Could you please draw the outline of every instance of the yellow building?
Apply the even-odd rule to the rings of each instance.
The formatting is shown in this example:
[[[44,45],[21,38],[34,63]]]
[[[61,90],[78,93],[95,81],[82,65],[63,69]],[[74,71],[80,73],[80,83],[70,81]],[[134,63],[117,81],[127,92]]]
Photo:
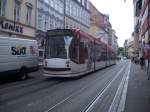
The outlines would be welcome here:
[[[128,57],[130,57],[130,58],[135,56],[135,49],[134,45],[135,47],[134,42],[134,37],[132,37],[128,39],[127,44],[127,49]]]
[[[35,33],[36,17],[36,0],[0,0],[0,6],[1,4],[0,11],[0,34],[1,38],[3,36],[15,37],[24,38],[34,39],[35,37]]]
[[[96,26],[91,26],[89,30],[89,34],[97,38],[100,38],[98,34],[98,30],[100,33],[101,30],[98,26],[94,25]]]

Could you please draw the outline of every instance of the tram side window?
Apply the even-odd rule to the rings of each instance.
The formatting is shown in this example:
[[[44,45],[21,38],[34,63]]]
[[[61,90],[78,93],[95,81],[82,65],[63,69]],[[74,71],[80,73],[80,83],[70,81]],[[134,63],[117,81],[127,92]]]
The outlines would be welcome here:
[[[101,49],[101,60],[104,61],[106,60],[106,51],[103,49]]]
[[[80,42],[79,56],[79,62],[80,64],[84,64],[87,56],[85,55],[87,55],[87,51],[85,47],[84,42]]]
[[[110,61],[111,59],[111,52],[110,51],[108,56]]]
[[[72,61],[76,63],[79,63],[78,58],[79,51],[78,53],[79,45],[79,41],[77,39],[73,38],[73,40],[71,42],[69,49],[69,56],[71,60]]]
[[[100,46],[97,45],[96,48],[96,61],[101,61],[102,59]]]
[[[112,53],[110,51],[110,60],[112,60]]]
[[[70,46],[69,50],[69,54],[71,61],[72,61],[78,64],[84,64],[86,59],[88,58],[88,52],[84,42],[79,42],[79,40],[75,39],[73,39]]]
[[[108,52],[104,51],[104,55],[103,56],[105,62],[108,58],[107,57],[107,53]]]
[[[106,58],[107,56],[107,60],[109,60],[109,57],[110,55],[108,50],[107,54]]]
[[[101,55],[101,60],[105,61],[103,60],[105,60],[105,55],[103,51]]]

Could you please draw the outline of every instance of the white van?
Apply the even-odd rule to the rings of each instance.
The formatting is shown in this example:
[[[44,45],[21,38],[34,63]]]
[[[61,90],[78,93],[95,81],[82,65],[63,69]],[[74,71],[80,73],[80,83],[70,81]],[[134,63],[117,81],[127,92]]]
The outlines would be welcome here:
[[[11,73],[19,74],[19,75],[21,79],[25,79],[28,78],[28,73],[34,71],[38,70],[38,50],[37,41],[33,40],[24,39],[9,37],[0,37],[0,75],[3,74],[13,74]]]

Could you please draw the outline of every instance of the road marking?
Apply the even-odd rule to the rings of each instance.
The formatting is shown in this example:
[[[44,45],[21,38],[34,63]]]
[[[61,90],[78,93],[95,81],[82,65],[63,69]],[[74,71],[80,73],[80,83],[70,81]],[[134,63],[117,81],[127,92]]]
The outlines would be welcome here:
[[[125,83],[127,79],[128,73],[130,72],[128,72],[130,69],[130,62],[128,67],[129,68],[127,68],[125,73],[118,88],[114,98],[108,112],[117,112],[118,106],[120,102],[121,96],[122,96],[124,87],[126,83]],[[118,112],[120,112],[119,110]]]
[[[89,87],[90,86],[87,86],[80,89],[80,90],[72,94],[66,98],[56,104],[45,111],[43,112],[48,112],[55,108],[69,99],[75,95],[81,92],[85,89]],[[110,71],[105,72],[104,74],[106,74],[117,68],[116,66],[115,68],[110,70]],[[119,76],[119,75],[125,67],[124,68],[123,67],[117,75]],[[104,89],[105,89],[107,85],[103,88]],[[108,83],[112,81],[113,80],[109,81]],[[100,78],[96,79],[99,80],[99,79]],[[116,76],[115,75],[115,77],[116,77]],[[114,77],[114,79],[115,79],[115,78]],[[96,80],[95,79],[95,81],[96,81]],[[102,91],[103,91],[103,90],[102,89]]]
[[[127,93],[128,84],[130,75],[131,66],[131,62],[130,61],[129,69],[127,74],[127,78],[126,78],[124,87],[123,91],[120,102],[118,108],[117,112],[124,112],[126,99]]]
[[[120,74],[124,69],[126,66],[122,68],[113,79],[109,81],[107,85],[101,90],[99,94],[94,100],[91,104],[84,112],[91,112],[91,111],[94,106],[100,99],[103,95],[110,87],[114,81],[118,78]]]

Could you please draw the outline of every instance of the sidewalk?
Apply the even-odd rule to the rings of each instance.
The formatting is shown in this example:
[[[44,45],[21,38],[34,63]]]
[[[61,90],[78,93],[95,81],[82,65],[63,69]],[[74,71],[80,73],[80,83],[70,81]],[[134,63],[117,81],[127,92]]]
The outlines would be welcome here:
[[[123,112],[150,112],[150,80],[147,80],[146,70],[145,72],[145,70],[141,70],[140,66],[138,65],[132,64],[131,67],[130,76],[129,81],[127,95],[126,100],[125,111]]]

